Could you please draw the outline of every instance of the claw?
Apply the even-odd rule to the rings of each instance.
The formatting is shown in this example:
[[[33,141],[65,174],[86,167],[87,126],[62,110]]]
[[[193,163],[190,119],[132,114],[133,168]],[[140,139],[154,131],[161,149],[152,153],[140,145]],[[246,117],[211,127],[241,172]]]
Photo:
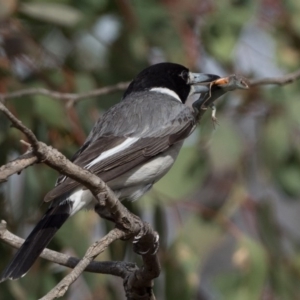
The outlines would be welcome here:
[[[132,242],[134,244],[138,243],[142,236],[138,236],[134,237],[134,238]]]
[[[142,255],[148,254],[150,252],[151,255],[155,255],[157,252],[159,248],[159,236],[157,232],[154,232],[155,235],[154,238],[153,242],[149,241],[151,243],[147,245],[144,244],[143,247],[144,249],[140,249],[142,245],[143,244],[139,245],[139,242],[141,242],[141,238],[145,236],[146,235],[144,231],[142,231],[134,238],[133,243],[135,253]],[[148,249],[145,249],[146,247]]]
[[[159,241],[159,236],[156,232],[155,243],[156,245]]]
[[[139,251],[141,250],[137,251],[137,254],[142,255],[148,254],[147,253],[151,250],[149,249],[145,251]]]
[[[159,248],[159,236],[156,232],[155,242],[154,243],[154,247],[152,248],[154,248],[152,253],[151,254],[151,255],[155,255],[157,252]]]

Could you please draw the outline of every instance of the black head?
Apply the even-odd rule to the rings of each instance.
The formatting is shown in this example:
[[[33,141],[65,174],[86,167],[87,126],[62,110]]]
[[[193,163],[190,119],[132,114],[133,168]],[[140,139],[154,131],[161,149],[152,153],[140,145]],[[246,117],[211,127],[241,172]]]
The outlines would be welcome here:
[[[188,83],[189,70],[183,66],[178,64],[172,63],[160,63],[151,66],[145,69],[137,75],[137,76],[130,84],[124,94],[123,98],[134,92],[137,92],[150,90],[153,88],[166,88],[176,93],[184,104],[190,92],[191,87]]]
[[[152,90],[152,91],[170,94],[174,96],[183,103],[187,100],[188,96],[197,93],[204,93],[209,91],[210,86],[210,82],[220,78],[219,76],[211,74],[194,73],[190,72],[187,68],[181,65],[173,63],[160,63],[151,66],[145,69],[137,75],[137,76],[130,84],[124,94],[123,99],[130,94],[135,92],[148,91]]]

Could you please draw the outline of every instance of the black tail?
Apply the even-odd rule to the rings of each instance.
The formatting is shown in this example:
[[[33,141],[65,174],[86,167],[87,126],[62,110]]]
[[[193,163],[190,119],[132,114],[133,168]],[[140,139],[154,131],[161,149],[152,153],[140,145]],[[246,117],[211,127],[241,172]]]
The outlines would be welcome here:
[[[49,208],[43,217],[36,226],[16,253],[13,259],[7,267],[2,274],[0,278],[0,283],[8,279],[17,279],[25,275],[34,263],[41,253],[51,240],[56,232],[63,224],[67,220],[70,215],[70,211],[71,207],[70,203],[66,202],[64,204]]]

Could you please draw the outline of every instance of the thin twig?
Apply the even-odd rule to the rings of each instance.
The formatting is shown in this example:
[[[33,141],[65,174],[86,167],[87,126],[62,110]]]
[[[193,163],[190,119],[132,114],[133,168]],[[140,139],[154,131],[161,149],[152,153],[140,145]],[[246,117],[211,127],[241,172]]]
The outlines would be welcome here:
[[[124,232],[116,228],[111,230],[107,235],[100,240],[96,242],[91,246],[88,249],[84,257],[68,275],[64,277],[58,285],[57,285],[43,297],[42,296],[41,300],[50,300],[64,296],[70,285],[75,281],[91,262],[94,258],[104,251],[112,242],[125,236]]]
[[[20,98],[25,96],[42,95],[48,96],[54,99],[62,100],[68,102],[76,103],[81,100],[88,98],[100,96],[119,91],[125,90],[128,86],[130,82],[121,82],[114,85],[108,86],[83,93],[78,94],[76,93],[66,93],[50,90],[43,88],[33,88],[25,89],[17,91],[10,93],[0,93],[0,97],[1,101],[16,98]],[[278,77],[274,77],[258,79],[254,79],[248,80],[250,86],[265,85],[285,85],[294,82],[300,78],[300,70]]]
[[[12,123],[12,126],[18,129],[25,134],[33,148],[36,149],[37,149],[38,143],[38,141],[33,132],[28,128],[18,119],[6,108],[4,104],[0,102],[0,111],[1,111],[9,118]]]
[[[87,92],[78,94],[76,93],[64,93],[46,89],[44,88],[35,88],[25,89],[13,92],[12,93],[0,94],[0,99],[5,100],[16,98],[20,98],[25,96],[42,95],[48,96],[52,98],[69,102],[70,101],[75,103],[83,99],[100,96],[119,91],[125,90],[128,86],[130,82],[121,82],[114,85],[101,88],[97,89]]]
[[[249,80],[250,86],[267,85],[280,85],[280,86],[292,83],[300,78],[300,70],[297,70],[297,71],[290,73],[280,77],[272,77],[268,78],[256,79]]]
[[[14,174],[19,173],[24,169],[38,162],[38,157],[31,152],[29,152],[24,154],[12,161],[0,167],[0,183],[7,181],[8,177]]]

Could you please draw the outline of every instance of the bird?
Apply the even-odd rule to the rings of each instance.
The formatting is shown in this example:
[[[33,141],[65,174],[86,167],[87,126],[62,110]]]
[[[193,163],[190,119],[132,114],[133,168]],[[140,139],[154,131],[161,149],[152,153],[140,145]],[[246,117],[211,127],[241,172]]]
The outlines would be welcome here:
[[[101,178],[113,191],[120,201],[127,199],[132,201],[136,200],[150,190],[152,186],[168,172],[176,159],[184,141],[194,130],[197,124],[196,110],[186,104],[188,98],[193,95],[203,93],[207,95],[210,91],[210,83],[219,79],[219,75],[198,73],[193,73],[187,68],[179,64],[166,62],[153,65],[143,70],[132,80],[119,103],[111,107],[98,119],[84,143],[71,159],[73,163],[92,172]],[[46,194],[44,201],[50,204],[44,215],[31,232],[1,275],[0,282],[10,279],[17,279],[25,275],[62,225],[66,222],[68,218],[84,208],[93,209],[102,217],[110,219],[109,212],[97,210],[97,202],[89,190],[71,178],[60,174],[53,189]]]

